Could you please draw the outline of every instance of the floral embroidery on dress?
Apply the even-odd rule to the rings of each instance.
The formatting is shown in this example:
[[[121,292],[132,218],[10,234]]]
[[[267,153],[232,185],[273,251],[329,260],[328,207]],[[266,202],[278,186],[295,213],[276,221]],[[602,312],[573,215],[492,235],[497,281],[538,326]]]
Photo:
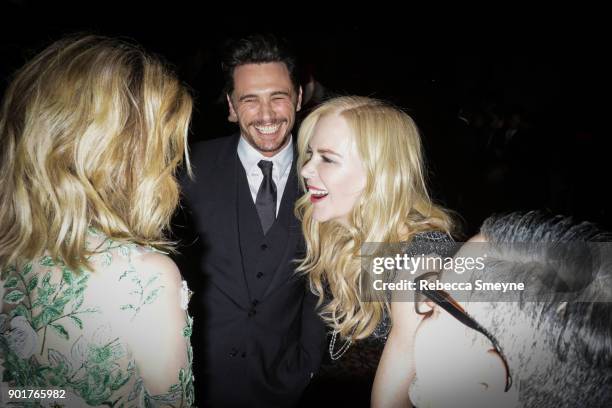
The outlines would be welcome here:
[[[193,404],[192,350],[188,340],[192,331],[193,319],[185,312],[185,326],[181,333],[186,339],[187,366],[180,369],[175,383],[163,395],[149,395],[131,353],[126,344],[114,333],[109,323],[93,324],[99,318],[102,323],[109,319],[99,307],[84,307],[85,294],[92,272],[84,270],[72,271],[64,264],[46,255],[19,268],[11,267],[2,272],[2,307],[0,317],[0,367],[2,371],[2,388],[52,388],[66,390],[66,399],[49,400],[4,401],[5,395],[0,396],[0,405],[41,407],[46,406],[66,406],[155,407],[162,406],[187,407]],[[88,261],[103,273],[117,264],[127,265],[117,277],[119,284],[129,285],[129,302],[117,306],[117,313],[131,313],[131,320],[144,308],[156,301],[165,287],[159,283],[160,274],[150,275],[134,268],[133,257],[153,250],[130,243],[113,241],[92,228],[88,235],[101,243]],[[181,288],[181,308],[186,311],[190,292],[184,281]],[[55,336],[56,344],[49,347],[49,337],[52,332]],[[89,316],[97,319],[84,319]]]

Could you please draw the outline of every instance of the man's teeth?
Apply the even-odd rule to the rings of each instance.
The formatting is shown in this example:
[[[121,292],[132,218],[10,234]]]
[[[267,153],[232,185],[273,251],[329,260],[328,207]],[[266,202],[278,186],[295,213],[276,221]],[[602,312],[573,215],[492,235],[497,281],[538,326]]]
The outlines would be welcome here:
[[[276,124],[278,125],[268,126],[255,126],[256,129],[261,133],[266,134],[270,134],[274,133],[280,128],[280,124]]]
[[[328,192],[324,190],[310,190],[310,193],[315,196],[323,196],[328,194]]]

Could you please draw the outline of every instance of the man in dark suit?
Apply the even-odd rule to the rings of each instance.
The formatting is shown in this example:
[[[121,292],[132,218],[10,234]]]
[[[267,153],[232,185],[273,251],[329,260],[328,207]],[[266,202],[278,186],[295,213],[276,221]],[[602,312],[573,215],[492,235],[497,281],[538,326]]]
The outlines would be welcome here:
[[[296,79],[294,60],[272,36],[252,36],[236,42],[222,66],[227,77],[226,91],[230,121],[239,124],[240,134],[196,144],[190,153],[195,178],[184,183],[185,200],[198,236],[198,244],[185,249],[186,256],[197,263],[197,274],[185,272],[195,295],[191,301],[194,326],[193,344],[195,356],[196,395],[201,406],[221,406],[278,407],[295,405],[320,363],[323,354],[325,337],[323,324],[315,309],[316,299],[308,290],[304,276],[296,273],[294,259],[299,258],[303,243],[300,224],[293,214],[294,203],[300,194],[295,165],[296,159],[291,133],[301,101],[301,89]]]

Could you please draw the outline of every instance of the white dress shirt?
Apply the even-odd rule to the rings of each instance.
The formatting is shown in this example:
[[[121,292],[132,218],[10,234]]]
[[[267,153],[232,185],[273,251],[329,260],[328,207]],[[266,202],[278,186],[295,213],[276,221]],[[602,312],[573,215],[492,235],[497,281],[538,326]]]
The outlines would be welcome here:
[[[255,204],[258,191],[263,179],[263,175],[261,170],[258,166],[259,160],[265,160],[273,162],[272,177],[277,189],[276,212],[277,216],[279,209],[283,194],[290,172],[293,159],[293,147],[291,135],[289,138],[289,143],[280,151],[275,155],[271,157],[267,157],[262,154],[247,142],[245,138],[241,136],[238,145],[237,152],[240,160],[245,170],[249,186],[253,201]]]

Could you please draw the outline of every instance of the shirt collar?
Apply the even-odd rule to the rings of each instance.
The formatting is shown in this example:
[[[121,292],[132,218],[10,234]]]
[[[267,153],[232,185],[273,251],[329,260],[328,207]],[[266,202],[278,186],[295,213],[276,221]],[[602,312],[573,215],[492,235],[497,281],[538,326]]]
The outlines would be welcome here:
[[[293,144],[291,134],[289,137],[289,141],[284,148],[272,157],[267,157],[263,155],[246,141],[246,140],[242,135],[240,138],[237,149],[238,155],[248,175],[257,166],[260,160],[267,160],[273,162],[273,168],[278,169],[279,176],[285,173],[286,169],[291,166],[293,158]]]

